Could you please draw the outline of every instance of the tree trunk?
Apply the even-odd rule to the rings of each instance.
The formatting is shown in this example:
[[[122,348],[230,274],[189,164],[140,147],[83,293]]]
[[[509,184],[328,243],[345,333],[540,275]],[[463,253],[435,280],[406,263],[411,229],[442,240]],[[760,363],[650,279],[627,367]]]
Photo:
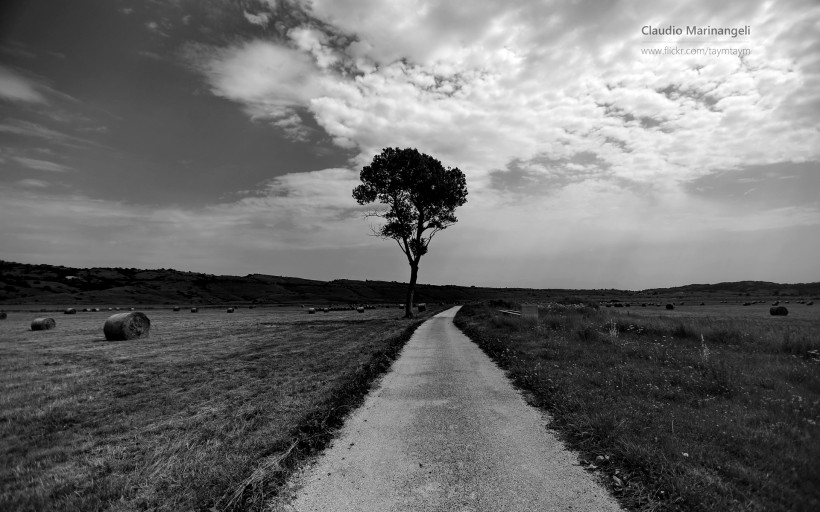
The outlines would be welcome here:
[[[412,318],[414,317],[412,308],[413,304],[414,294],[414,289],[416,284],[418,273],[418,265],[411,265],[411,276],[409,284],[407,291],[405,309],[405,318]]]

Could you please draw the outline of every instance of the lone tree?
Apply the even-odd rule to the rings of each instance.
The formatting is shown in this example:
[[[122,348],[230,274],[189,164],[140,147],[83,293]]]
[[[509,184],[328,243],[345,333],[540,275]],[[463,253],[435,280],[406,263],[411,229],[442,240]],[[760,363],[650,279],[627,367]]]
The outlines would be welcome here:
[[[353,196],[361,206],[378,201],[387,207],[367,214],[382,218],[386,221],[379,229],[373,228],[375,234],[384,239],[394,239],[406,256],[411,269],[411,274],[405,302],[405,318],[413,318],[412,306],[420,259],[428,250],[429,244],[436,233],[456,223],[455,208],[465,203],[467,194],[465,174],[457,168],[444,168],[441,162],[412,148],[385,148],[380,154],[376,155],[370,165],[363,168],[360,174],[362,184],[353,189]]]

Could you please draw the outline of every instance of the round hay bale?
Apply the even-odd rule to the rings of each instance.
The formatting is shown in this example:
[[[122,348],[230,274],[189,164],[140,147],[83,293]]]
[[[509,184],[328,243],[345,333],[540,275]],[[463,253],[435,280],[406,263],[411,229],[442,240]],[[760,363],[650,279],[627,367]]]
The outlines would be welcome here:
[[[815,304],[814,303],[813,301],[810,301],[806,303],[807,306],[811,306]]]
[[[4,320],[7,319],[7,315],[8,316],[6,312],[0,312],[0,320]]]
[[[776,307],[771,307],[769,311],[771,316],[787,316],[788,314],[788,310],[786,307],[782,306],[778,306]]]
[[[706,303],[702,302],[701,301],[700,306],[705,306],[705,304]]]
[[[76,309],[72,308],[67,308],[64,310],[64,314],[75,314],[77,313]]]
[[[325,307],[324,309],[323,307],[323,312],[326,313],[330,312],[329,311],[329,308]]]
[[[150,321],[146,315],[140,312],[127,312],[111,315],[106,321],[103,328],[105,336],[108,341],[120,341],[148,337],[150,332]]]
[[[316,313],[316,309],[311,307],[311,308],[308,309],[308,314],[314,314]]]
[[[668,310],[672,310],[674,309],[674,305],[670,303],[667,303],[665,307]]]
[[[365,312],[365,308],[364,307],[360,307],[356,308],[356,310],[358,313],[363,313]]]
[[[53,318],[39,317],[41,318],[36,318],[32,321],[31,326],[31,331],[48,330],[52,329],[56,327],[56,323]]]
[[[227,309],[227,313],[234,313],[235,309],[236,308],[230,307],[228,308]]]
[[[95,312],[99,312],[100,310],[100,308],[93,308],[93,310],[91,311]]]
[[[181,308],[179,306],[175,306],[174,308],[173,306],[173,311],[177,312],[180,311]]]
[[[81,311],[86,312],[90,312],[90,309],[88,308],[83,308],[83,310]]]
[[[779,306],[780,302],[779,304],[779,301],[776,301],[771,304],[773,306]]]
[[[198,312],[198,308],[196,307],[192,307],[191,309],[191,313],[196,313]]]

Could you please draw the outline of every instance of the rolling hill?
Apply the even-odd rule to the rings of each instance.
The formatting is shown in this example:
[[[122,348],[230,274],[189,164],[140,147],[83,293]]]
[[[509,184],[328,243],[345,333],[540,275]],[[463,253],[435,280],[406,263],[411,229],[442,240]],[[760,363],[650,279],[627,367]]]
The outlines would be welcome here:
[[[198,304],[313,304],[396,303],[404,301],[406,283],[398,282],[346,280],[323,281],[283,276],[252,274],[244,276],[213,275],[169,269],[103,268],[74,268],[62,266],[38,265],[0,261],[0,305],[56,304],[101,305]],[[744,281],[735,283],[695,284],[672,288],[661,288],[641,291],[498,288],[418,284],[415,298],[419,302],[453,302],[502,298],[521,302],[565,299],[572,296],[599,299],[639,296],[664,296],[675,297],[698,296],[793,296],[820,297],[820,283],[783,284],[755,281]]]

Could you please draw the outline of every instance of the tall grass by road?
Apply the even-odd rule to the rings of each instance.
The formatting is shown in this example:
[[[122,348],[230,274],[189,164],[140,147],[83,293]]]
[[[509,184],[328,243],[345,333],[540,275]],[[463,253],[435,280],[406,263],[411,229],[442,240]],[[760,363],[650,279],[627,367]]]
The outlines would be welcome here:
[[[55,331],[28,331],[29,314],[13,313],[0,326],[0,510],[14,511],[121,510],[257,510],[283,490],[282,484],[297,462],[324,446],[346,414],[366,394],[373,379],[387,369],[417,325],[436,311],[420,314],[416,321],[399,320],[400,310],[370,310],[361,315],[353,311],[308,315],[305,311],[244,310],[228,315],[221,311],[181,312],[151,311],[152,337],[124,342],[105,342],[101,329],[106,313],[87,313],[58,317]]]
[[[534,403],[552,414],[552,424],[569,446],[580,451],[581,464],[601,476],[627,509],[645,511],[712,510],[731,511],[820,511],[820,360],[820,320],[768,317],[733,319],[728,317],[688,316],[680,310],[669,315],[659,312],[636,315],[584,306],[553,306],[542,309],[538,323],[500,315],[499,310],[513,305],[497,303],[462,307],[455,323],[505,369],[517,385],[526,390]]]

